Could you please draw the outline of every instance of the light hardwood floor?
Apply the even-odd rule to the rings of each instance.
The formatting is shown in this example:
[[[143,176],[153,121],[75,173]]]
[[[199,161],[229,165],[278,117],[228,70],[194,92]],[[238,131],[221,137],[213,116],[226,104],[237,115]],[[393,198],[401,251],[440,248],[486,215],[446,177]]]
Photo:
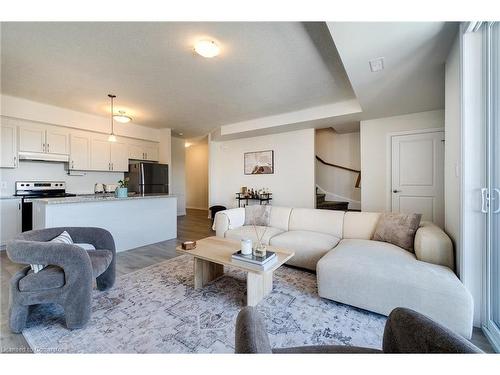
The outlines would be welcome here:
[[[195,240],[214,235],[214,233],[211,229],[211,221],[208,217],[207,211],[199,210],[188,210],[186,216],[178,217],[178,238],[154,244],[123,252],[117,253],[117,276],[123,275],[154,264],[177,256],[181,254],[176,251],[176,247],[185,240]],[[0,258],[1,265],[0,270],[1,281],[0,282],[1,303],[0,310],[1,315],[0,320],[0,351],[3,353],[7,352],[14,353],[30,353],[31,351],[22,334],[14,334],[10,332],[8,325],[8,307],[9,281],[11,277],[21,266],[13,263],[8,259],[5,251],[0,251]],[[480,329],[475,328],[473,333],[472,342],[486,352],[492,352],[491,346]]]

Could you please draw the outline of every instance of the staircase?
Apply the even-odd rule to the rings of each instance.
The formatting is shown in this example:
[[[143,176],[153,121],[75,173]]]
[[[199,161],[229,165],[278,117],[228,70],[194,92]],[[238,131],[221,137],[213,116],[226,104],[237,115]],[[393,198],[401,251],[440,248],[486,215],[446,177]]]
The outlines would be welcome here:
[[[327,201],[325,200],[326,194],[317,192],[319,191],[316,188],[316,208],[319,209],[336,210],[340,210],[347,211],[348,209],[348,202],[336,201]]]

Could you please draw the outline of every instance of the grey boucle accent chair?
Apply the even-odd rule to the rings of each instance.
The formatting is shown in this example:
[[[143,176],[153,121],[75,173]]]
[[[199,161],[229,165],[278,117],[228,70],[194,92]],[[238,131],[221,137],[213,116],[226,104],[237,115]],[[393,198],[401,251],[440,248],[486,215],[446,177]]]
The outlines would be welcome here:
[[[24,232],[7,244],[7,256],[14,262],[24,264],[44,264],[48,266],[37,273],[33,272],[29,266],[18,271],[11,279],[9,309],[9,319],[10,327],[13,332],[18,333],[24,329],[31,305],[49,303],[55,303],[64,307],[66,326],[70,329],[82,328],[89,321],[91,313],[91,299],[94,279],[99,290],[107,290],[113,286],[115,279],[115,257],[116,253],[114,239],[108,231],[100,228],[84,227],[58,227]],[[96,250],[85,250],[79,246],[60,243],[48,242],[66,230],[75,243],[87,243],[93,245]]]
[[[235,353],[260,353],[264,354],[279,353],[329,353],[333,354],[386,353],[482,353],[482,351],[465,339],[425,316],[412,310],[404,308],[396,308],[390,314],[386,323],[383,338],[382,350],[351,346],[336,345],[308,346],[272,349],[266,330],[264,322],[262,317],[254,307],[244,307],[237,316],[235,349]]]

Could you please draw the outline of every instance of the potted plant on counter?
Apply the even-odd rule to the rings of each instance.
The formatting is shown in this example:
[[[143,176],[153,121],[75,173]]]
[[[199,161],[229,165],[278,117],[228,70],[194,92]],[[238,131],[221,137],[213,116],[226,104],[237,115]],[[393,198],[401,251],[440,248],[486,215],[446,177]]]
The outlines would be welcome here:
[[[118,198],[124,198],[128,197],[128,186],[129,178],[127,177],[122,180],[119,180],[118,183],[119,186],[116,188],[115,192],[115,196]]]

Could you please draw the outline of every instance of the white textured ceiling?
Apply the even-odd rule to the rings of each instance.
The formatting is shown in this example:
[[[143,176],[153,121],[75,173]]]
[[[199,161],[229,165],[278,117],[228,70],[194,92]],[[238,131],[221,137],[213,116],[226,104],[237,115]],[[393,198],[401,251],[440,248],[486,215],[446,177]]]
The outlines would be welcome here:
[[[450,22],[329,22],[328,26],[362,110],[358,117],[359,120],[370,119],[440,109],[444,108],[445,62],[458,30],[458,23]],[[371,72],[368,61],[383,56],[385,69],[378,72]]]
[[[108,93],[117,94],[116,108],[127,110],[136,123],[155,128],[169,127],[188,136],[199,136],[221,125],[348,100],[355,97],[325,23],[130,23],[2,23],[1,44],[2,93],[97,115],[108,115]],[[221,55],[213,59],[205,59],[191,52],[194,41],[205,37],[216,40],[222,48]]]

